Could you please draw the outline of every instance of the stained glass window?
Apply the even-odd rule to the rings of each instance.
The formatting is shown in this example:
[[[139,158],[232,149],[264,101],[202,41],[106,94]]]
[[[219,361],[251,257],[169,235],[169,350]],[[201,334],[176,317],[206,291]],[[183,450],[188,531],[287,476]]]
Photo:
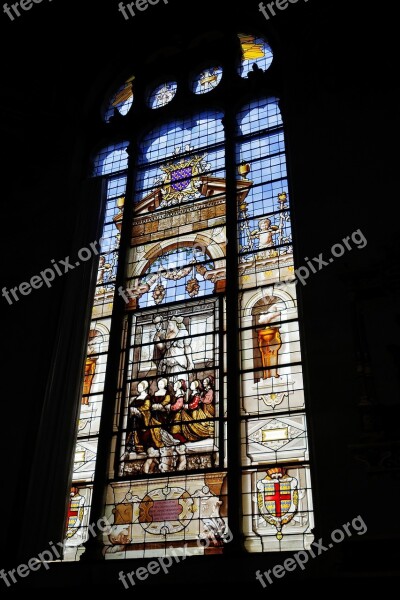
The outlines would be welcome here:
[[[239,72],[242,77],[246,77],[252,69],[261,69],[265,71],[270,67],[273,57],[272,51],[268,43],[262,38],[241,33],[239,37],[241,48],[241,53],[242,53]]]
[[[134,80],[134,76],[131,76],[119,87],[117,91],[113,96],[110,102],[105,115],[105,120],[108,122],[114,114],[116,109],[122,115],[126,115],[133,103],[133,99],[134,99],[132,86]]]
[[[212,66],[214,67],[207,68],[201,71],[194,79],[192,85],[192,89],[195,94],[203,94],[207,93],[211,91],[218,86],[222,78],[223,73],[222,68],[217,66]]]
[[[162,556],[188,549],[195,555],[222,553],[231,539],[228,504],[230,466],[227,431],[236,426],[241,452],[239,471],[242,493],[241,533],[247,552],[307,549],[313,539],[313,514],[307,428],[291,228],[290,187],[287,177],[284,134],[278,98],[260,96],[249,103],[247,98],[233,115],[229,102],[216,110],[208,107],[205,85],[217,89],[223,67],[204,70],[192,83],[192,91],[204,97],[204,106],[150,126],[139,140],[133,135],[135,154],[130,149],[128,140],[109,145],[96,155],[93,175],[105,181],[106,204],[97,277],[82,383],[81,405],[66,530],[66,560],[78,560],[90,535],[91,507],[97,456],[104,434],[111,444],[102,517],[111,525],[101,538],[102,552],[106,559]],[[254,61],[265,70],[273,57],[267,43],[253,36],[241,36],[243,76]],[[226,328],[233,315],[239,335],[239,388],[235,382],[238,374],[227,371],[230,333]],[[178,84],[164,84],[155,89],[149,100],[151,109],[170,103]],[[105,435],[102,417],[106,381],[116,381],[110,400],[116,410]],[[110,339],[119,331],[115,377],[109,362]],[[227,297],[229,278],[237,278],[238,294]],[[228,164],[227,147],[236,151],[236,163]],[[227,135],[226,115],[234,116],[235,125]],[[240,400],[240,410],[235,414],[233,396]],[[232,241],[229,255],[227,239]]]
[[[106,178],[106,203],[96,284],[84,370],[81,402],[78,425],[78,433],[75,449],[71,493],[67,519],[65,560],[73,560],[79,558],[83,550],[82,544],[87,541],[93,483],[103,403],[103,397],[108,356],[111,321],[114,299],[116,273],[118,266],[118,253],[120,241],[120,231],[124,206],[127,179],[126,170],[128,157],[126,153],[127,141],[107,147],[97,155],[94,167],[94,175]]]
[[[160,108],[169,104],[174,97],[176,93],[177,89],[177,84],[174,82],[167,82],[160,85],[155,88],[151,94],[149,98],[149,106],[153,109]]]
[[[241,347],[241,383],[243,494],[244,531],[246,548],[250,551],[280,550],[309,547],[313,539],[311,531],[314,526],[309,468],[309,458],[303,382],[291,229],[291,217],[285,153],[283,126],[277,98],[265,98],[253,102],[243,107],[238,116],[237,161],[238,172],[249,185],[247,197],[240,202],[238,209],[239,275],[240,298],[238,303]]]

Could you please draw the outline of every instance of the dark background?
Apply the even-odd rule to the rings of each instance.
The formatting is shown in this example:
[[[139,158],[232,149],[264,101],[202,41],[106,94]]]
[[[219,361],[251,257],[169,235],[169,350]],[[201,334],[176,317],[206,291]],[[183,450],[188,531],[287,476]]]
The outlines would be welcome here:
[[[170,0],[168,7],[160,3],[126,22],[118,11],[118,1],[80,3],[76,0],[45,0],[12,22],[0,11],[1,41],[1,72],[0,115],[2,158],[2,286],[9,288],[28,280],[55,260],[71,254],[81,199],[80,186],[86,177],[90,154],[102,135],[100,110],[105,97],[128,71],[140,65],[156,78],[161,74],[154,56],[158,49],[181,47],[200,33],[215,30],[264,33],[279,46],[287,142],[293,194],[298,264],[322,252],[329,255],[331,246],[359,228],[369,242],[363,250],[355,248],[315,275],[300,289],[303,318],[303,350],[306,363],[314,458],[317,534],[327,539],[332,531],[360,514],[369,527],[365,536],[354,536],[312,562],[303,573],[299,570],[276,581],[272,589],[279,592],[306,582],[317,591],[395,582],[398,575],[400,531],[399,500],[400,312],[397,128],[399,116],[396,17],[389,5],[358,1],[300,0],[267,22],[258,10],[257,1],[233,3],[226,0],[194,2]],[[10,306],[0,297],[2,332],[2,547],[4,558],[0,567],[15,568],[21,560],[18,554],[21,539],[37,536],[37,514],[44,489],[38,486],[36,506],[26,506],[27,481],[35,481],[32,460],[69,275],[48,288],[37,290]],[[253,572],[272,568],[277,561],[267,554],[260,556],[228,557],[177,566],[168,578],[153,577],[143,584],[172,590],[177,582],[190,593],[189,584],[197,578],[196,588],[205,592],[234,589],[236,582],[245,581],[249,590],[261,591]],[[100,584],[106,589],[124,591],[114,573],[128,565],[109,565],[58,565],[19,581],[18,586],[86,588]]]

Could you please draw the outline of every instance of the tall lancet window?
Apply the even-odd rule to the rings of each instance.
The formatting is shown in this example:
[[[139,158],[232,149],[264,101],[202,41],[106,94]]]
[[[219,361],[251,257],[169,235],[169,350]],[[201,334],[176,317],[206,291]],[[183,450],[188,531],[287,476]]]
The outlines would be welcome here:
[[[124,132],[117,142],[114,137],[96,156],[93,175],[104,180],[105,208],[97,278],[81,388],[80,411],[66,527],[65,560],[78,560],[90,546],[91,524],[103,517],[103,533],[96,540],[105,559],[164,556],[174,554],[221,554],[237,536],[246,552],[265,552],[308,548],[312,540],[313,517],[306,418],[291,229],[290,186],[287,178],[284,133],[278,97],[268,93],[268,71],[273,61],[272,49],[263,38],[241,33],[231,47],[238,60],[226,62],[226,51],[216,61],[193,67],[189,73],[152,82],[129,76],[113,94],[104,116],[111,133]],[[139,116],[142,134],[136,133]]]

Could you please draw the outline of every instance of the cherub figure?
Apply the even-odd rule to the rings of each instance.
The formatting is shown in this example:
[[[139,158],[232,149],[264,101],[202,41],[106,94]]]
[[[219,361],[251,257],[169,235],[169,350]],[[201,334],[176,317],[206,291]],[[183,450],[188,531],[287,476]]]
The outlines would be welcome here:
[[[279,226],[273,225],[271,224],[271,220],[268,218],[264,218],[259,220],[258,225],[258,230],[254,230],[250,233],[252,237],[258,237],[259,241],[259,250],[261,250],[260,255],[264,258],[270,258],[277,255],[276,251],[270,250],[275,244],[274,237],[279,230]]]

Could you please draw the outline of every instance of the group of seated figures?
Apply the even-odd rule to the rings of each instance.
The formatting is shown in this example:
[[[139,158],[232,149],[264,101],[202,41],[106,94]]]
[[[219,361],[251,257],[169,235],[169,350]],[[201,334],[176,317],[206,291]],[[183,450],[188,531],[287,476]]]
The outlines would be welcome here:
[[[185,379],[170,381],[166,378],[160,378],[157,383],[157,390],[150,395],[149,381],[145,380],[140,381],[137,386],[137,394],[130,403],[128,409],[127,432],[125,449],[129,457],[131,452],[137,455],[146,454],[148,459],[143,468],[144,472],[154,470],[154,462],[159,463],[159,470],[171,470],[165,461],[156,461],[152,460],[159,456],[174,455],[178,458],[174,465],[179,471],[187,468],[186,457],[186,444],[214,438],[214,418],[215,414],[213,382],[211,377],[206,377],[201,381],[196,379],[191,382],[189,390]]]

